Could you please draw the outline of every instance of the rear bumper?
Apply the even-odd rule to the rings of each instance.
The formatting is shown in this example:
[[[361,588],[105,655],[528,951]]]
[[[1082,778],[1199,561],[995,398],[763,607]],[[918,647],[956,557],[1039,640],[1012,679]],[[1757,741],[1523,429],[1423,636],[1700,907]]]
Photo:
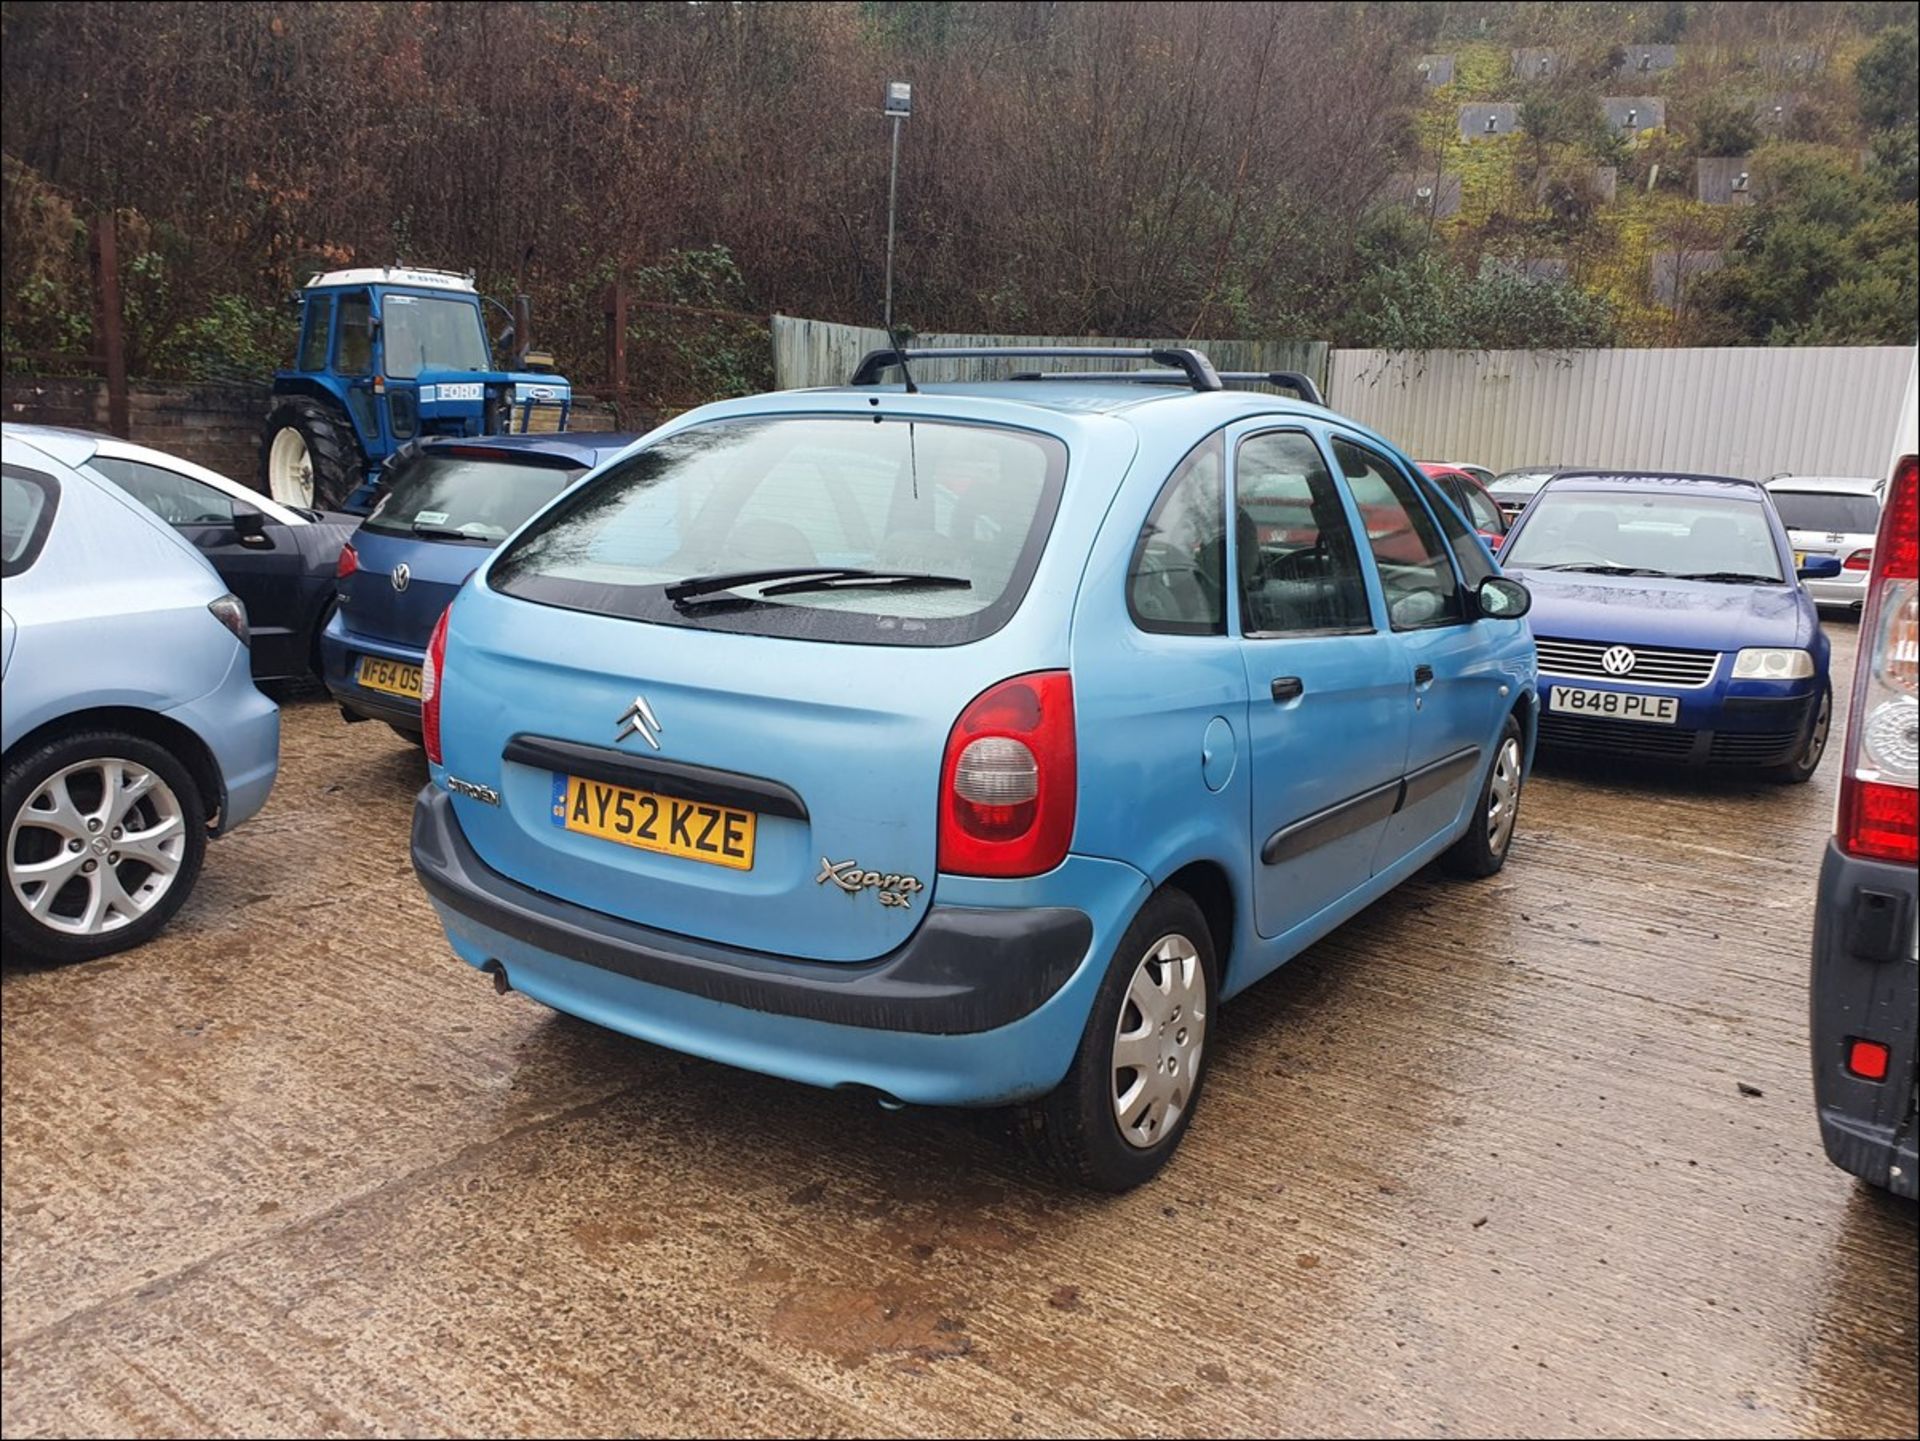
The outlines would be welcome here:
[[[1842,576],[1830,579],[1805,580],[1803,584],[1807,592],[1818,605],[1837,607],[1843,606],[1858,607],[1862,605],[1866,594],[1867,571],[1843,572]]]
[[[359,686],[353,678],[360,655],[373,655],[418,665],[423,663],[425,652],[414,648],[369,640],[346,631],[343,617],[337,612],[320,636],[321,676],[333,698],[346,710],[363,718],[383,721],[406,730],[420,731],[420,705],[416,700]]]
[[[1916,1010],[1920,1008],[1920,937],[1915,914],[1920,911],[1920,881],[1909,867],[1850,857],[1830,840],[1822,863],[1815,919],[1810,996],[1813,1080],[1821,1136],[1829,1158],[1844,1170],[1908,1198],[1920,1198],[1920,1160],[1916,1154]],[[1876,1082],[1854,1075],[1846,1065],[1852,1040],[1877,1040],[1891,1051],[1887,1078]]]
[[[257,814],[265,806],[277,774],[280,737],[279,706],[259,691],[252,678],[249,652],[236,647],[236,659],[223,683],[213,691],[166,713],[192,730],[206,744],[219,775],[221,794],[215,834],[223,834]]]
[[[931,1104],[994,1104],[1043,1094],[1059,1082],[1079,1043],[1107,952],[1145,893],[1145,877],[1118,863],[1072,858],[1076,891],[1090,906],[935,904],[907,942],[886,956],[856,964],[803,961],[705,942],[637,924],[548,896],[494,871],[476,856],[459,827],[453,796],[429,785],[416,802],[412,841],[415,870],[441,916],[456,954],[476,967],[503,969],[511,986],[550,1006],[654,1043],[808,1084],[871,1087],[904,1101]]]

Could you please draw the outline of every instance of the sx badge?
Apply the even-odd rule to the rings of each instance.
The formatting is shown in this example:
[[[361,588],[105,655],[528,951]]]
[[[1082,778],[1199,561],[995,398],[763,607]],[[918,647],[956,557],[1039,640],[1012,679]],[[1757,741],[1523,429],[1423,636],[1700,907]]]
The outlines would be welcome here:
[[[855,859],[836,863],[822,856],[820,873],[816,876],[816,884],[833,884],[851,897],[871,888],[876,892],[880,904],[885,907],[909,908],[914,895],[924,890],[924,883],[915,876],[898,873],[885,873],[863,869]]]

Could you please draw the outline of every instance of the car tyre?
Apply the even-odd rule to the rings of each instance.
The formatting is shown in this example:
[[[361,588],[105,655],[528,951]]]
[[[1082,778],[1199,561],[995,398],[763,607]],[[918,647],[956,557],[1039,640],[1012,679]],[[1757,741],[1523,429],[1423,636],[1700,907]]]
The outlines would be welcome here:
[[[1524,735],[1517,717],[1508,715],[1478,795],[1473,815],[1464,834],[1441,857],[1447,869],[1460,877],[1475,879],[1490,877],[1502,870],[1510,853],[1524,780]]]
[[[1830,684],[1822,687],[1799,752],[1792,761],[1782,765],[1767,768],[1764,773],[1768,779],[1780,784],[1804,784],[1811,780],[1818,768],[1830,737],[1832,716],[1832,701]]]
[[[0,936],[9,952],[52,964],[78,963],[135,947],[154,937],[187,899],[200,873],[207,843],[206,808],[199,787],[185,765],[162,746],[133,734],[98,728],[51,740],[9,762],[0,781],[0,837],[4,844],[5,885],[0,885]]]
[[[270,411],[262,438],[257,489],[283,504],[321,510],[337,510],[361,483],[364,469],[359,446],[345,415],[336,408],[311,396],[295,395],[284,399]],[[295,436],[304,448],[303,453],[290,442]],[[288,441],[281,442],[282,432],[292,433]],[[284,452],[277,462],[276,447]]]
[[[1064,1178],[1090,1189],[1121,1193],[1150,1180],[1167,1163],[1191,1123],[1204,1084],[1208,1034],[1216,1003],[1218,967],[1211,932],[1197,904],[1180,889],[1163,889],[1148,900],[1116,946],[1067,1077],[1051,1094],[1022,1108],[1019,1122],[1030,1149]]]

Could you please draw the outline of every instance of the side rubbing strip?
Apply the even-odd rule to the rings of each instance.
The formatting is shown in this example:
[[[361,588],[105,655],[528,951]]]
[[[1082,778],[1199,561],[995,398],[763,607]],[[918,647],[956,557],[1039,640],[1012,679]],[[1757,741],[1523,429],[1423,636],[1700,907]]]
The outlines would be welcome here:
[[[1416,804],[1443,791],[1477,768],[1482,755],[1477,747],[1468,747],[1411,772],[1405,778],[1405,792],[1396,810]]]
[[[1280,829],[1267,839],[1260,851],[1263,864],[1273,865],[1292,859],[1385,819],[1398,809],[1403,782],[1397,779],[1343,801]]]

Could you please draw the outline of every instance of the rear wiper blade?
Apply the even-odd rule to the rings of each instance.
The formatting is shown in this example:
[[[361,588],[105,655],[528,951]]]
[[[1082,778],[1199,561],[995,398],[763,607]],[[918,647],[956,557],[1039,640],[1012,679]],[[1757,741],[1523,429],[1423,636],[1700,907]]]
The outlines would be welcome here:
[[[431,538],[453,538],[466,540],[485,539],[469,532],[450,527],[426,525],[417,521],[410,523],[410,530],[414,535]]]
[[[1784,583],[1777,577],[1742,572],[1724,571],[1676,574],[1674,578],[1699,581],[1733,583],[1766,584],[1772,585]]]
[[[886,588],[903,587],[971,588],[971,581],[962,577],[913,572],[813,566],[733,573],[687,579],[666,587],[664,593],[677,609],[689,609],[692,604],[757,604],[779,595],[877,586]],[[739,586],[764,585],[757,597],[732,594]]]
[[[728,572],[709,575],[688,577],[663,588],[665,597],[676,604],[684,600],[711,593],[731,590],[739,586],[804,577],[837,575],[849,573],[839,567],[812,565]]]

